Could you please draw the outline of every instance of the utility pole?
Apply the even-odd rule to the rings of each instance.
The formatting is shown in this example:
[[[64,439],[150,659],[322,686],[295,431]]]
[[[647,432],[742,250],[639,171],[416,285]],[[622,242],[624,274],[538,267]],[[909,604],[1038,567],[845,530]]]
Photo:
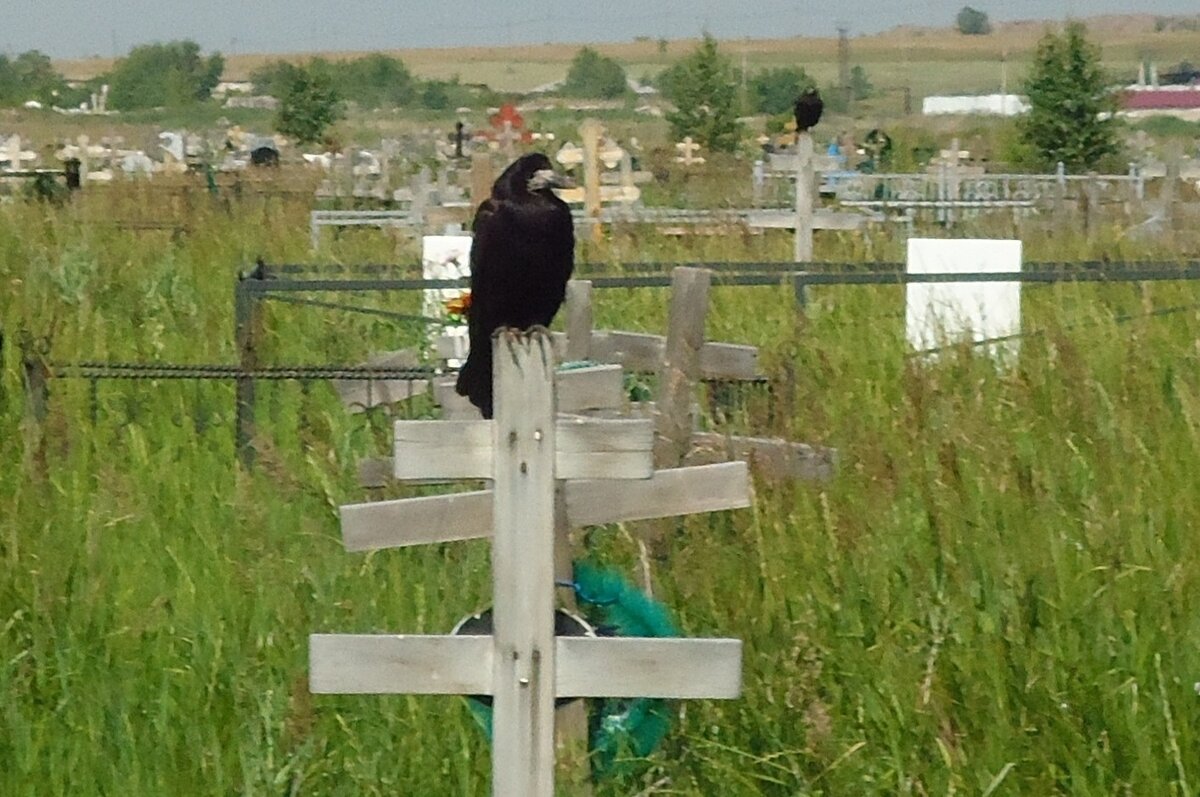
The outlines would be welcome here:
[[[842,93],[845,109],[849,110],[852,98],[850,79],[850,61],[848,29],[844,23],[838,23],[838,54],[839,88]]]

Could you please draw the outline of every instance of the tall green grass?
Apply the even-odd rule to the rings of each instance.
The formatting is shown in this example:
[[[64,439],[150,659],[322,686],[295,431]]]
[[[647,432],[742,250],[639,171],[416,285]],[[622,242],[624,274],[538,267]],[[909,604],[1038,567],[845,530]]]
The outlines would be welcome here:
[[[1004,370],[972,348],[954,348],[932,362],[906,352],[900,288],[829,287],[813,291],[807,314],[798,315],[788,288],[713,288],[709,338],[759,344],[775,396],[749,395],[734,425],[839,448],[838,476],[828,485],[757,483],[753,509],[682,520],[653,565],[656,592],[689,633],[743,638],[745,695],[738,701],[679,703],[677,728],[634,780],[601,785],[598,795],[1195,795],[1200,787],[1200,605],[1200,567],[1189,557],[1200,518],[1200,311],[1148,317],[1149,310],[1200,303],[1194,285],[1027,287],[1020,361]],[[188,234],[123,231],[96,221],[96,207],[0,209],[0,321],[6,334],[0,402],[0,794],[478,795],[488,792],[489,750],[457,697],[312,697],[306,687],[309,632],[443,632],[491,599],[485,542],[350,555],[339,547],[336,505],[414,491],[411,487],[368,495],[354,483],[357,458],[385,451],[386,417],[346,415],[327,385],[268,384],[260,389],[260,467],[248,474],[234,467],[232,386],[181,382],[53,382],[49,418],[35,429],[23,403],[16,330],[49,337],[50,358],[233,362],[232,278],[260,253],[277,262],[308,259],[304,208],[252,200],[194,204]],[[335,311],[268,305],[263,360],[281,363],[343,361],[407,342],[405,331]],[[581,260],[783,259],[792,248],[785,236],[692,239],[623,235],[581,247]],[[599,292],[597,325],[659,332],[665,324],[665,290]],[[1027,258],[1167,255],[1100,234],[1090,242],[1057,230],[1028,236]],[[376,232],[329,239],[319,258],[355,262],[415,259],[416,245]],[[902,240],[831,235],[818,241],[820,255],[831,258],[900,260]],[[637,570],[637,523],[592,534],[590,555]],[[374,306],[415,309],[415,297],[361,297]],[[146,197],[112,197],[150,215],[159,207]]]

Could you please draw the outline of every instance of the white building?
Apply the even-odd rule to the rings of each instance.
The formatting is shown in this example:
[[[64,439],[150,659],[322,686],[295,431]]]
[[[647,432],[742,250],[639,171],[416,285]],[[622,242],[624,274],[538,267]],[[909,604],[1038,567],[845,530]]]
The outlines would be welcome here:
[[[1013,94],[993,94],[989,95],[930,96],[923,99],[922,108],[923,115],[966,115],[975,114],[1013,116],[1026,113],[1031,108],[1022,96]]]

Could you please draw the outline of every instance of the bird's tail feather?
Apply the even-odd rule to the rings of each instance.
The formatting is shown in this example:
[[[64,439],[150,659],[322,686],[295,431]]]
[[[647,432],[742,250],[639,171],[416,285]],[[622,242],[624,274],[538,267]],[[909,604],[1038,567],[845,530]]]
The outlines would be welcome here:
[[[485,419],[492,417],[493,402],[492,391],[492,371],[490,357],[469,356],[460,370],[456,383],[456,392],[460,395],[467,397],[480,411]]]

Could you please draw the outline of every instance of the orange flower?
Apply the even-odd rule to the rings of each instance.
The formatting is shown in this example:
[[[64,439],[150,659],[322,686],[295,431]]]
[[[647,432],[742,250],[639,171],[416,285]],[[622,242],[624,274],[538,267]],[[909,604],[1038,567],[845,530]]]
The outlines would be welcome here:
[[[451,315],[460,316],[464,317],[469,315],[471,304],[471,295],[470,291],[465,291],[461,294],[445,303],[445,310]]]

